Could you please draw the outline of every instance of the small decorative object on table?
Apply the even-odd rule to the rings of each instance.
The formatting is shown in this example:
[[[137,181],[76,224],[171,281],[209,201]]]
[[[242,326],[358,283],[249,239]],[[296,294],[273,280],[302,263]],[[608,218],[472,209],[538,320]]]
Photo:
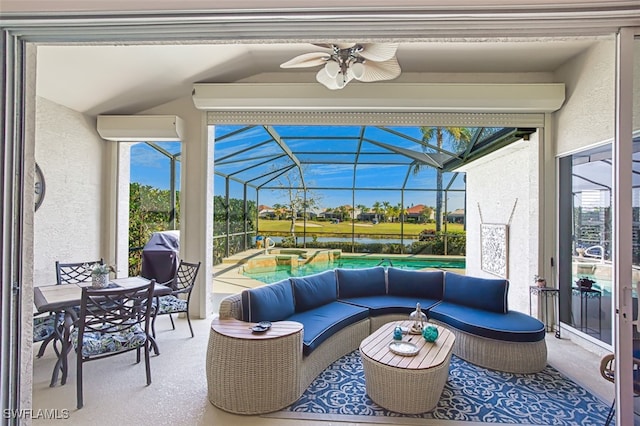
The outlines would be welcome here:
[[[410,342],[397,342],[393,341],[395,342],[390,343],[388,347],[391,352],[397,355],[404,356],[416,356],[419,352],[419,348],[414,344]]]
[[[393,333],[393,339],[396,340],[402,340],[402,336],[403,336],[402,330],[400,326],[396,326]]]
[[[547,283],[546,284],[546,279],[538,275],[535,275],[534,278],[534,282],[535,282],[537,286],[542,288],[546,287]]]
[[[437,328],[433,325],[428,325],[427,327],[423,328],[422,335],[426,342],[434,342],[438,337],[439,333]]]
[[[423,329],[423,325],[427,320],[426,314],[421,311],[420,303],[416,303],[416,310],[410,314],[410,320],[414,321],[409,330],[409,334],[421,334]]]
[[[595,281],[590,279],[586,277],[579,278],[576,282],[577,287],[583,289],[591,289]]]
[[[111,272],[115,272],[115,268],[109,265],[96,263],[90,265],[88,264],[83,265],[90,273],[92,278],[92,282],[91,286],[98,289],[107,288],[109,284],[109,275]]]

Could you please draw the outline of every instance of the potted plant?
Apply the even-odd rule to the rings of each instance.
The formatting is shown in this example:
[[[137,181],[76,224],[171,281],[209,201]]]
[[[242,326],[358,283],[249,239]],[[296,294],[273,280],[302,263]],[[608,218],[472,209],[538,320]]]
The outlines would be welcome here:
[[[534,278],[534,282],[535,282],[537,286],[542,288],[546,287],[547,283],[546,284],[546,279],[538,275],[535,275]]]
[[[583,277],[579,279],[576,282],[577,287],[583,289],[591,289],[593,284],[596,282],[587,277]]]
[[[115,272],[115,268],[109,265],[99,263],[95,263],[90,265],[86,263],[84,266],[87,271],[89,271],[92,278],[92,288],[106,288],[109,283],[109,275],[111,272]]]

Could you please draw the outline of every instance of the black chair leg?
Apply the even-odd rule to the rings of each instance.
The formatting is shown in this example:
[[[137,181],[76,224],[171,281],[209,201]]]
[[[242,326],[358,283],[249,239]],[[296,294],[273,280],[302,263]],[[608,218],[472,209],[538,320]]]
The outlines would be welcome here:
[[[615,413],[615,398],[610,408],[606,421],[605,426],[609,426],[614,417]]]
[[[187,309],[186,315],[192,338],[194,337],[194,334],[188,310]]]
[[[146,375],[147,381],[147,385],[148,387],[151,383],[151,379],[150,360],[150,350],[149,345],[145,345],[144,349],[145,361]]]
[[[43,356],[47,346],[50,342],[55,340],[55,338],[54,334],[49,335],[45,340],[43,340],[40,346],[39,350],[37,354],[37,358],[41,358]]]
[[[82,355],[78,353],[77,370],[77,379],[76,377],[77,385],[77,408],[80,409],[83,407],[83,386]]]
[[[173,314],[169,314],[169,318],[170,318],[173,330],[175,330],[175,325],[172,315]]]

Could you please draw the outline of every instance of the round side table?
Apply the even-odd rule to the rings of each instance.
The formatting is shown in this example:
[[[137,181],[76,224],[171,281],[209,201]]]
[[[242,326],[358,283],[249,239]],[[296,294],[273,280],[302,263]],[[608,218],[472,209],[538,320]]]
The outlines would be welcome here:
[[[302,360],[302,324],[290,321],[274,322],[268,331],[260,333],[251,332],[251,327],[256,324],[232,319],[214,319],[211,325],[208,347],[206,365],[208,388],[208,396],[211,403],[222,410],[237,414],[255,415],[277,411],[293,403],[301,396],[304,389],[300,389],[299,371]]]

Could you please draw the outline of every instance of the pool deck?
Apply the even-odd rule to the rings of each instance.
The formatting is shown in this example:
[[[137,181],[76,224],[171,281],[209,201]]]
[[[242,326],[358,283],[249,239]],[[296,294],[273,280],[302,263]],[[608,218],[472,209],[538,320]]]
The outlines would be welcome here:
[[[213,270],[214,276],[213,281],[213,302],[215,307],[219,306],[219,301],[223,298],[229,295],[239,293],[243,290],[258,287],[266,284],[243,275],[241,271],[242,265],[251,259],[266,255],[264,249],[251,249],[236,254],[227,258],[224,258],[222,263],[214,266]],[[462,256],[409,255],[405,254],[385,254],[377,253],[373,254],[365,253],[342,253],[343,257],[358,258],[391,259],[397,258],[422,259],[460,259]],[[320,251],[326,251],[326,249],[305,249],[310,256],[315,252]],[[278,254],[278,249],[274,249],[274,254]],[[460,273],[460,268],[454,271]],[[442,270],[447,270],[447,268],[439,268]]]

